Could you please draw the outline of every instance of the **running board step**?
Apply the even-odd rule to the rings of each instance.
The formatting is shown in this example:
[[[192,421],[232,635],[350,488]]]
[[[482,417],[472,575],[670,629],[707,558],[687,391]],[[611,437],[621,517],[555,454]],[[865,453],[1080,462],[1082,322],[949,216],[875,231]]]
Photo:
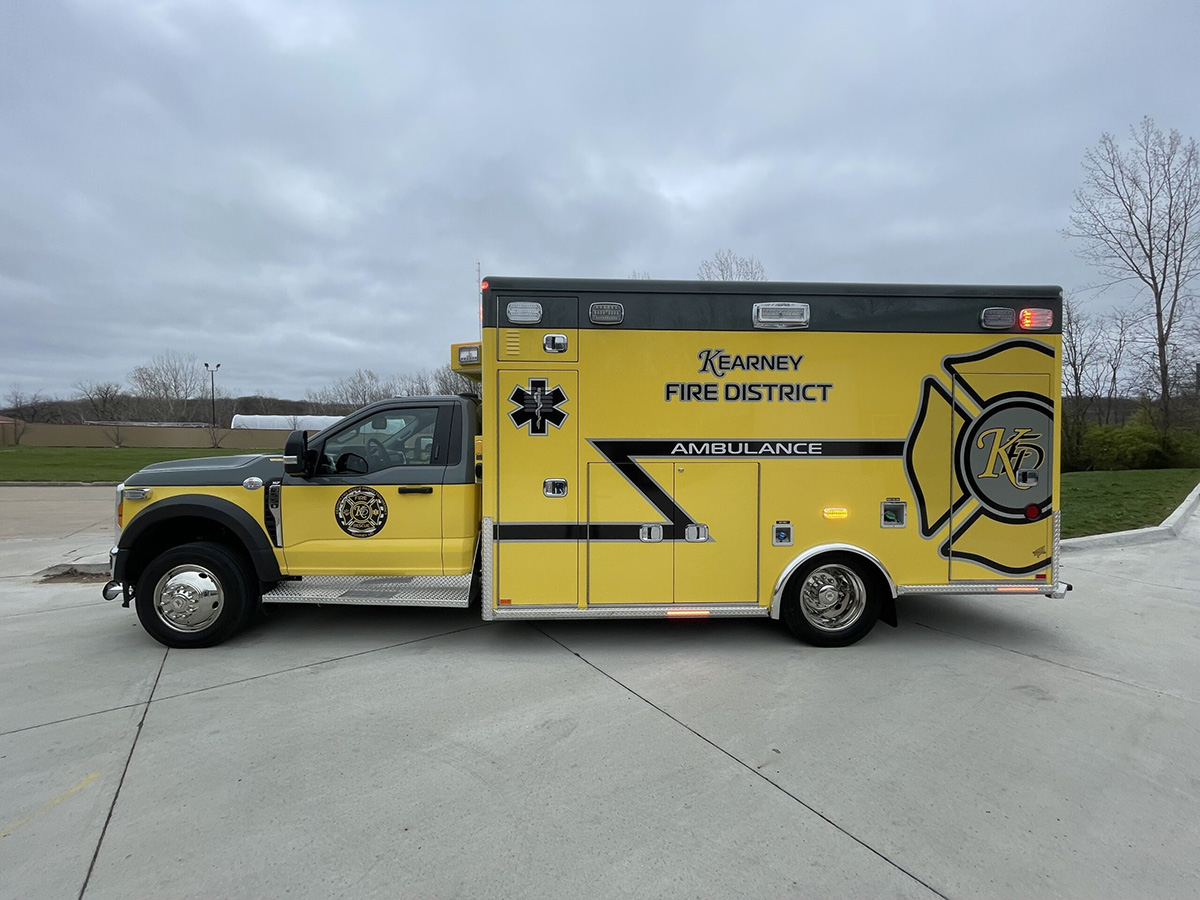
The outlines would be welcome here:
[[[752,603],[715,603],[710,605],[640,604],[594,606],[585,608],[558,606],[500,606],[490,610],[485,605],[482,618],[496,620],[519,619],[587,619],[685,617],[762,617],[770,615],[770,607]]]
[[[284,581],[263,595],[263,603],[314,603],[356,605],[421,606],[465,608],[469,606],[471,575],[455,576],[397,576],[375,577],[340,576],[308,576],[296,581]]]

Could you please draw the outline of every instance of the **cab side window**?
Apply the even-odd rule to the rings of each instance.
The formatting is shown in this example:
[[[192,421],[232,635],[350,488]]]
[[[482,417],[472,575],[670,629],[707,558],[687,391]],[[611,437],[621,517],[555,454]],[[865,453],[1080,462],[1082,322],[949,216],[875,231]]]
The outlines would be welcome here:
[[[384,411],[350,425],[326,439],[319,468],[318,474],[336,474],[347,469],[339,467],[339,460],[345,463],[344,454],[351,454],[365,460],[368,474],[396,466],[414,466],[429,465],[432,461],[438,409],[434,407]]]

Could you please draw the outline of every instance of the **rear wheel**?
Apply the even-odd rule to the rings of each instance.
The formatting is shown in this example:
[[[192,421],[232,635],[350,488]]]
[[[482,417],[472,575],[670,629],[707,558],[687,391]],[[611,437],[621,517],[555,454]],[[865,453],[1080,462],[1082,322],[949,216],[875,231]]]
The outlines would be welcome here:
[[[138,581],[135,602],[139,619],[148,633],[165,646],[180,648],[212,646],[227,639],[247,622],[257,604],[257,579],[239,555],[223,544],[198,542],[170,549],[161,554],[146,567]]]
[[[781,615],[788,628],[799,638],[813,645],[829,647],[849,645],[859,640],[871,631],[879,617],[886,589],[880,574],[862,559],[850,554],[831,554],[806,563],[790,580],[783,597]]]

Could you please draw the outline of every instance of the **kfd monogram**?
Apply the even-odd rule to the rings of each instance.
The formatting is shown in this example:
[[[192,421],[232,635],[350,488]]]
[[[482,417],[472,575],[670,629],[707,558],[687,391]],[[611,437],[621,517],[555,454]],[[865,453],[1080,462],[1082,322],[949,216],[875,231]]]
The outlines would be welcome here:
[[[976,478],[999,478],[1002,473],[1013,486],[1023,490],[1030,488],[1032,483],[1019,483],[1015,471],[1022,468],[1038,468],[1044,460],[1044,450],[1036,443],[1043,436],[1027,428],[1015,428],[1012,436],[1005,440],[1006,431],[1002,426],[983,431],[977,436],[976,445],[977,449],[987,449],[985,441],[990,438],[991,444],[985,467],[977,473]],[[997,464],[1003,470],[997,472]]]

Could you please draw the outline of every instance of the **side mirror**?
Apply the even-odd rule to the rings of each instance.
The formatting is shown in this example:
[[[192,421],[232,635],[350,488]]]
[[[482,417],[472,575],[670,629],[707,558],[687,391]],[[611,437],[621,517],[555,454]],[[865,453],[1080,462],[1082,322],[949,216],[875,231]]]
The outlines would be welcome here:
[[[307,433],[303,430],[292,431],[285,443],[283,458],[284,470],[286,474],[302,476],[307,476],[307,457],[308,453],[307,442]]]
[[[340,474],[367,474],[369,471],[368,461],[358,454],[347,452],[340,455],[336,462],[336,472]]]

